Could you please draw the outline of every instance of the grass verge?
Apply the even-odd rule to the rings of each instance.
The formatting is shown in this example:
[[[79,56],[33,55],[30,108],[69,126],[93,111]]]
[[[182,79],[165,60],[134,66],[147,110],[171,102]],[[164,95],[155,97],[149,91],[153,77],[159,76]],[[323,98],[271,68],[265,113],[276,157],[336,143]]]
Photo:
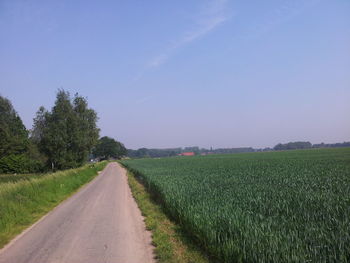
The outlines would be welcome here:
[[[207,263],[211,262],[207,256],[196,246],[193,243],[188,235],[177,225],[169,219],[163,211],[160,205],[156,204],[152,199],[151,195],[145,188],[136,178],[134,174],[128,171],[128,181],[133,195],[145,219],[145,223],[148,230],[152,231],[152,239],[155,246],[155,251],[156,257],[159,263]]]
[[[75,192],[83,185],[90,181],[106,166],[107,162],[103,162],[93,165],[87,165],[80,168],[63,171],[45,175],[39,177],[34,175],[31,179],[21,180],[13,182],[1,183],[0,186],[0,248],[1,248],[26,228],[31,225],[56,206]]]

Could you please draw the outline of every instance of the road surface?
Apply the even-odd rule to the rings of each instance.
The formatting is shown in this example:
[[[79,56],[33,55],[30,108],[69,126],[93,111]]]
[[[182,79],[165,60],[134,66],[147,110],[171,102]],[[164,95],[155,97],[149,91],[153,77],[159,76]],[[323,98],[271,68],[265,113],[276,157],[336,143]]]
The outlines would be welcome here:
[[[127,182],[126,171],[116,163],[110,163],[100,175],[77,193],[57,207],[51,212],[0,251],[0,263],[103,263],[107,262],[114,263],[143,263],[154,262],[150,233],[146,231],[142,216],[132,196]]]

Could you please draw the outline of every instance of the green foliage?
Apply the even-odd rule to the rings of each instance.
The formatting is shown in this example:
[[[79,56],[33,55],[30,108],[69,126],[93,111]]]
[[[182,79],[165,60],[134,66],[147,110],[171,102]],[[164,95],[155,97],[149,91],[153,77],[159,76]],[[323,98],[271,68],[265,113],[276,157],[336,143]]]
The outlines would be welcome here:
[[[10,154],[0,159],[0,173],[34,173],[43,170],[43,166],[41,162],[30,158],[25,154]]]
[[[5,181],[3,176],[0,177],[0,247],[4,246],[8,241],[27,227],[32,224],[49,211],[74,192],[80,187],[91,180],[96,176],[98,171],[102,170],[105,166],[107,162],[103,162],[96,165],[87,165],[81,168],[63,171],[51,174],[39,175],[26,175],[12,176],[16,179],[10,180],[7,175]]]
[[[28,142],[28,133],[21,119],[16,112],[13,107],[10,101],[6,98],[0,96],[0,158],[12,154],[21,154],[25,152],[27,148]]]
[[[98,144],[96,146],[93,151],[94,156],[99,158],[104,159],[114,158],[119,159],[123,156],[125,156],[127,151],[124,145],[110,137],[104,136],[98,140]]]
[[[274,150],[289,150],[304,149],[308,149],[312,148],[313,145],[309,142],[288,142],[290,143],[282,144],[277,144],[274,148]]]
[[[52,165],[57,169],[64,169],[81,166],[87,159],[89,154],[96,143],[99,135],[99,130],[96,125],[97,119],[97,115],[95,111],[89,108],[86,99],[76,94],[72,100],[69,93],[61,89],[57,94],[55,105],[50,112],[41,107],[38,112],[34,121],[34,125],[31,138],[38,145],[39,149],[47,158],[48,167]]]
[[[33,148],[33,144],[28,140],[28,133],[22,121],[14,109],[10,101],[0,95],[0,173],[22,173],[37,172],[42,170],[42,163],[37,159],[30,157],[29,152],[32,152]]]
[[[179,148],[170,148],[160,149],[154,148],[150,149],[146,148],[141,148],[136,150],[128,149],[127,152],[127,156],[131,158],[145,158],[152,157],[150,158],[165,157],[169,157],[178,155],[185,152],[193,152],[197,155],[200,154],[204,155],[209,154],[224,154],[237,153],[250,152],[254,152],[254,149],[250,147],[232,148],[223,148],[215,149],[209,148],[211,149],[200,148],[196,146],[191,147]]]
[[[350,147],[340,149],[325,149],[226,155],[212,155],[196,157],[182,157],[155,159],[123,160],[122,163],[141,176],[145,186],[154,194],[171,216],[209,252],[222,262],[350,262]]]
[[[182,148],[177,148],[159,149],[155,149],[141,148],[137,150],[128,149],[127,152],[128,157],[134,158],[159,157],[166,157],[175,156],[181,153],[182,152]]]

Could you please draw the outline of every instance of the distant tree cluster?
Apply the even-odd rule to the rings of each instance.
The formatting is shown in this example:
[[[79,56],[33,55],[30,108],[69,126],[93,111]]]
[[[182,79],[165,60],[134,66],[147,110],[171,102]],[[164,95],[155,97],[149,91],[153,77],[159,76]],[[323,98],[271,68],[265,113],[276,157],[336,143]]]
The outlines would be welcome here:
[[[320,148],[327,148],[346,147],[350,147],[350,142],[337,143],[329,144],[322,143],[320,144],[311,144],[311,143],[307,141],[305,142],[291,142],[284,144],[279,143],[272,149],[277,150],[290,150],[301,149]]]
[[[350,142],[342,142],[344,143],[339,143],[327,144],[323,143],[317,144],[313,144],[313,148],[335,148],[346,147],[350,147]]]
[[[99,139],[97,144],[93,150],[93,156],[101,160],[111,159],[111,158],[115,159],[119,159],[126,155],[127,151],[124,145],[110,137],[105,136]]]
[[[241,147],[237,148],[220,148],[212,150],[211,152],[217,154],[226,154],[239,153],[252,152],[256,152],[254,151],[256,150],[251,147]]]
[[[176,156],[182,152],[182,148],[178,148],[158,149],[153,149],[141,148],[137,150],[128,149],[127,152],[127,156],[131,158],[148,158],[167,157]]]
[[[274,148],[274,150],[286,150],[303,149],[307,149],[312,148],[312,144],[309,142],[305,142],[299,141],[301,142],[291,142],[284,144],[280,144],[282,143],[277,144]]]
[[[350,142],[337,143],[331,144],[323,144],[325,143],[317,144],[312,144],[308,141],[304,142],[291,142],[283,144],[281,142],[272,148],[268,147],[267,148],[255,149],[251,147],[227,148],[208,149],[204,148],[200,148],[196,146],[191,147],[179,148],[155,149],[141,148],[137,150],[127,149],[127,156],[131,158],[155,158],[176,156],[188,152],[192,152],[196,155],[221,154],[247,153],[252,152],[278,151],[285,150],[307,149],[314,148],[339,147],[350,147]]]
[[[219,154],[244,153],[242,152],[252,152],[256,151],[251,147],[231,148],[208,149],[204,148],[200,148],[197,146],[193,146],[191,147],[177,148],[155,149],[141,148],[137,150],[127,149],[127,156],[131,158],[154,158],[167,157],[176,156],[188,152],[192,152],[196,155]]]
[[[56,100],[54,105],[50,111],[41,106],[37,111],[32,130],[28,131],[25,127],[21,119],[8,99],[0,96],[0,173],[27,173],[42,172],[51,169],[64,169],[77,167],[86,162],[93,149],[98,157],[111,158],[119,158],[126,154],[125,146],[111,138],[103,137],[99,140],[99,129],[96,124],[98,119],[97,114],[93,109],[89,108],[87,100],[83,97],[75,94],[72,98],[69,93],[63,90],[59,90],[56,96]]]

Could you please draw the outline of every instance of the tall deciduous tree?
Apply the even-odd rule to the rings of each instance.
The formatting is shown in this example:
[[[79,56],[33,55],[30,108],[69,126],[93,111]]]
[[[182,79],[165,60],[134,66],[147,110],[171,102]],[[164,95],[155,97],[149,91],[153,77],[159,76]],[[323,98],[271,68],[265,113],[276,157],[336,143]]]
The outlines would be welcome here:
[[[25,173],[41,171],[43,167],[42,164],[35,154],[35,149],[34,144],[31,143],[28,137],[28,132],[19,116],[8,99],[0,96],[0,173]]]
[[[85,161],[92,149],[96,145],[99,135],[99,130],[96,125],[97,119],[97,115],[95,111],[88,108],[88,104],[85,98],[81,97],[76,94],[73,103],[73,107],[76,127],[73,131],[73,142],[72,146],[76,154],[75,158],[81,162]]]
[[[92,148],[97,142],[99,135],[99,130],[96,125],[97,119],[97,113],[92,109],[88,108],[87,100],[76,94],[72,100],[69,93],[63,90],[59,90],[56,97],[55,105],[50,112],[41,107],[37,113],[34,123],[32,134],[33,141],[36,141],[41,151],[47,156],[49,164],[58,169],[62,169],[76,167],[84,163],[87,159],[89,153],[91,152]]]
[[[7,98],[0,96],[0,158],[13,154],[20,154],[24,153],[27,149],[28,145],[28,132],[25,127],[21,119],[16,112],[13,107],[11,103]]]

